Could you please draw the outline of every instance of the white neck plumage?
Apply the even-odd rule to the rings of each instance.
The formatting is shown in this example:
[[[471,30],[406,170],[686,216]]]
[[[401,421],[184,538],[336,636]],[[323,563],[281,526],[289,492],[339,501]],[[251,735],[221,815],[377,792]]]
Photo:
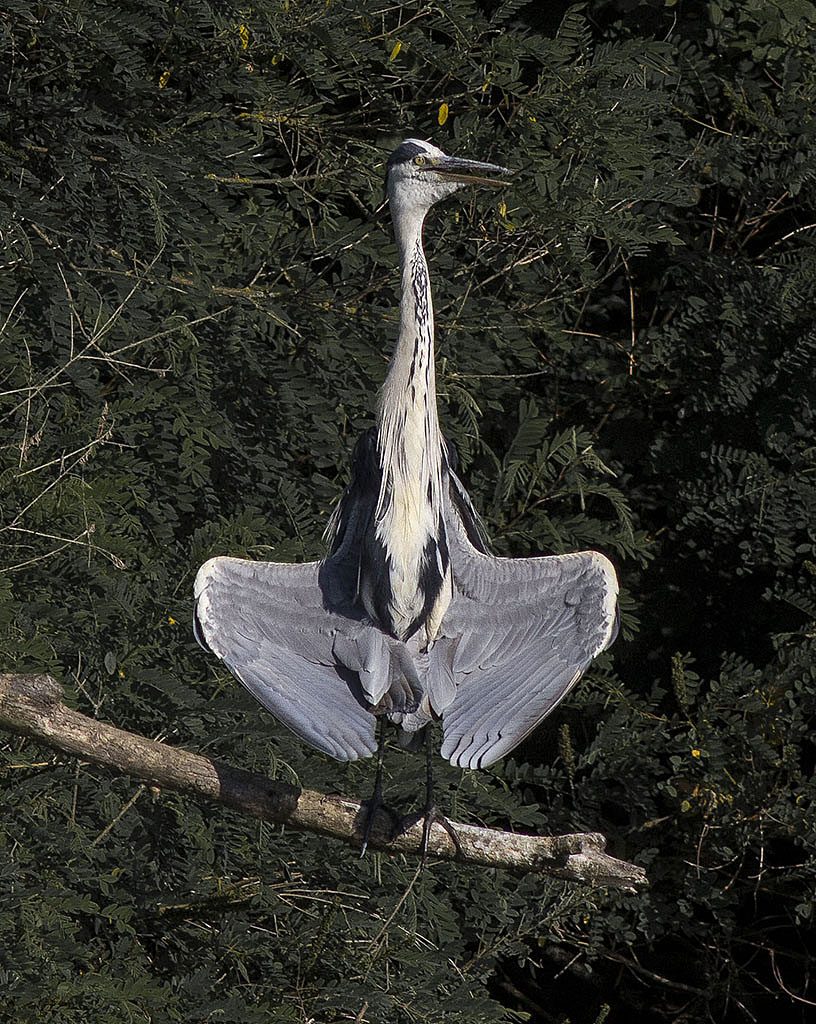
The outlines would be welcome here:
[[[376,532],[387,553],[391,587],[391,615],[396,635],[407,633],[427,606],[430,586],[439,591],[439,577],[444,581],[448,578],[447,541],[438,535],[445,530],[441,515],[443,478],[442,443],[436,404],[433,306],[427,267],[422,246],[423,209],[393,207],[402,278],[399,335],[377,408],[378,445],[382,477],[376,513]],[[439,622],[425,623],[432,640]],[[427,565],[431,554],[436,565]],[[431,620],[442,618],[431,612]]]

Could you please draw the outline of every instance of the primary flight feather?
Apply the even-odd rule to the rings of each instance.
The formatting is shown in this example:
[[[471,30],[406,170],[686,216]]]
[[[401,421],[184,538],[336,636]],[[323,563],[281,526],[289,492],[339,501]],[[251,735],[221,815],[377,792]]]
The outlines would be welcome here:
[[[500,185],[504,167],[451,157],[425,141],[408,138],[388,159],[388,194],[400,258],[401,290],[399,335],[377,406],[376,423],[356,444],[350,482],[332,519],[330,552],[321,563],[289,564],[216,557],[202,565],[195,580],[195,634],[265,707],[306,742],[341,761],[374,754],[376,720],[384,715],[406,733],[417,733],[433,719],[442,719],[442,755],[460,767],[485,767],[508,753],[563,699],[597,654],[610,645],[617,632],[617,577],[609,560],[595,551],[527,559],[497,558],[486,552],[470,499],[455,473],[436,411],[433,302],[422,242],[423,221],[433,204],[468,185]]]

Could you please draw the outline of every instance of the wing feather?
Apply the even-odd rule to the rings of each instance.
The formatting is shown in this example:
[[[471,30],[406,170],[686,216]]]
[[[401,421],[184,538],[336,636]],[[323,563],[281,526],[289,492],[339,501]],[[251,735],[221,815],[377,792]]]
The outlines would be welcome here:
[[[337,652],[362,640],[365,631],[374,632],[350,606],[343,607],[343,589],[343,564],[330,562],[293,565],[219,557],[204,563],[196,577],[196,635],[219,657],[259,702],[306,742],[341,761],[370,755],[375,751],[374,717],[368,708],[357,672]],[[337,609],[331,601],[341,602]]]
[[[441,626],[444,637],[460,637],[452,662],[457,694],[444,713],[442,755],[460,767],[485,767],[507,754],[547,716],[571,689],[597,654],[613,642],[617,621],[617,577],[609,560],[594,551],[526,559],[497,558],[475,548],[460,517],[461,498],[455,498],[446,515],[455,595]]]

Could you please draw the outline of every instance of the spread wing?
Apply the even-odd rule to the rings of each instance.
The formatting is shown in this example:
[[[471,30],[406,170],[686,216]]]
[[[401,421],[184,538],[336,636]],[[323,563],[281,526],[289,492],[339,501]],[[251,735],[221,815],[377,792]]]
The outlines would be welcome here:
[[[372,630],[359,620],[327,609],[319,575],[332,569],[331,563],[282,564],[223,557],[210,559],[199,569],[195,585],[196,607],[195,629],[198,640],[218,656],[258,701],[304,741],[338,760],[353,760],[375,752],[374,719],[367,705],[358,673],[350,671],[335,651],[344,645],[352,647]]]
[[[452,475],[452,502],[447,519],[455,595],[442,624],[442,635],[458,641],[452,663],[457,695],[443,714],[443,756],[459,767],[485,767],[510,752],[549,714],[581,676],[595,656],[611,644],[617,632],[617,577],[611,564],[601,553],[589,552],[525,559],[498,558],[476,549],[469,538],[467,494]]]
[[[211,559],[201,567],[195,581],[195,633],[200,642],[218,656],[259,702],[306,742],[338,760],[353,760],[375,752],[375,719],[371,709],[387,693],[393,673],[388,638],[365,621],[356,601],[360,539],[371,513],[371,487],[362,470],[367,462],[356,457],[351,482],[332,524],[332,555],[323,563],[292,564],[250,561],[224,557]]]

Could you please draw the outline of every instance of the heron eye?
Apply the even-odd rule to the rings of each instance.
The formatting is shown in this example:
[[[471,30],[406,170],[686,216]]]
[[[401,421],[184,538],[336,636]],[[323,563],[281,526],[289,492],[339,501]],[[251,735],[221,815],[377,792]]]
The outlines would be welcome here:
[[[414,164],[417,166],[422,166],[426,164],[427,160],[425,156],[419,155],[414,158]]]

